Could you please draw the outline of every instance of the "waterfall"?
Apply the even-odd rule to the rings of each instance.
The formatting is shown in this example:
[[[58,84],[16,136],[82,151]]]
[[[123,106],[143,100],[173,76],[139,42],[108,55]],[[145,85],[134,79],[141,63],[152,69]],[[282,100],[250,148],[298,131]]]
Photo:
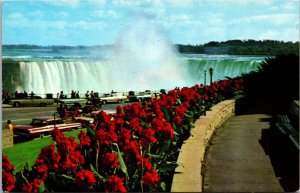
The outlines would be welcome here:
[[[146,62],[147,65],[139,65],[137,64],[127,65],[126,61],[118,67],[115,60],[103,61],[75,60],[41,60],[23,61],[19,62],[20,66],[21,84],[20,88],[29,92],[33,91],[38,94],[55,93],[62,91],[69,93],[73,90],[80,91],[81,95],[88,90],[92,90],[101,93],[113,90],[119,91],[140,90],[150,89],[153,90],[158,90],[161,88],[172,88],[176,86],[190,86],[204,82],[204,70],[207,70],[207,83],[209,79],[208,69],[212,67],[214,69],[213,80],[219,80],[227,77],[235,77],[248,72],[257,70],[260,64],[260,60],[246,58],[245,60],[227,59],[207,60],[209,59],[181,59],[180,67],[169,68],[162,65],[151,65]],[[182,74],[182,69],[184,69],[185,74]]]

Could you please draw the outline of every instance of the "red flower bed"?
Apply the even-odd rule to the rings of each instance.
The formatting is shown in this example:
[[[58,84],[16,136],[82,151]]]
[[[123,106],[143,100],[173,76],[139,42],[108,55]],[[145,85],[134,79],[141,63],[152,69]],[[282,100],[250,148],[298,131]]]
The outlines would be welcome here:
[[[205,113],[213,104],[234,96],[243,88],[242,79],[216,81],[210,86],[196,85],[190,88],[186,87],[169,91],[168,94],[161,94],[160,98],[156,98],[145,103],[137,103],[123,107],[117,106],[117,113],[112,116],[101,111],[97,116],[97,123],[93,128],[88,128],[86,133],[81,131],[78,137],[81,143],[76,143],[73,137],[66,138],[58,129],[53,131],[52,136],[55,144],[43,148],[35,163],[31,169],[25,168],[22,173],[12,174],[14,168],[7,157],[3,156],[2,174],[3,178],[3,189],[9,191],[23,191],[27,192],[46,191],[56,191],[60,192],[73,191],[123,192],[130,191],[165,191],[165,179],[170,178],[177,165],[176,161],[178,150],[184,140],[188,138],[191,129],[195,120]]]

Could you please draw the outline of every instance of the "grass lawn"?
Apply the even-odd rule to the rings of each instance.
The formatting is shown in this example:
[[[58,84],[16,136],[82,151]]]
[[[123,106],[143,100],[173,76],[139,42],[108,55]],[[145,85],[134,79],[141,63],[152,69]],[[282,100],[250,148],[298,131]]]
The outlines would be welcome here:
[[[41,151],[42,148],[48,145],[51,145],[53,142],[51,137],[46,137],[44,138],[38,138],[27,142],[16,144],[12,147],[7,148],[2,150],[2,155],[7,155],[12,163],[15,167],[15,171],[13,172],[17,172],[23,170],[24,167],[26,162],[27,162],[30,168],[34,163],[38,156]],[[77,137],[82,129],[78,129],[78,130],[71,131],[62,133],[67,137],[72,136],[77,140],[75,141],[79,142],[79,140]]]

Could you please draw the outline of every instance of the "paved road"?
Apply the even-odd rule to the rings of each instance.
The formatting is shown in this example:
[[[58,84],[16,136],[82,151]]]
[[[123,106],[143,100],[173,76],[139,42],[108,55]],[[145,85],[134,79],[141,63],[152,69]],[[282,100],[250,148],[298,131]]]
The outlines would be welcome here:
[[[215,135],[212,139],[212,143],[207,152],[204,167],[204,191],[207,192],[283,192],[283,189],[280,184],[278,179],[275,175],[269,156],[265,154],[264,150],[259,141],[260,141],[263,131],[266,131],[269,127],[269,120],[270,116],[263,114],[250,114],[246,115],[241,115],[230,118],[221,128],[217,130]]]
[[[11,108],[2,108],[2,128],[5,128],[6,124],[6,122],[9,118],[13,123],[14,125],[19,124],[27,124],[31,122],[32,117],[45,116],[53,116],[54,112],[56,112],[56,111],[57,106],[55,105],[57,104],[45,107],[31,107]],[[133,103],[123,103],[121,104],[108,104],[102,105],[102,109],[111,111],[115,110],[118,105],[124,106]]]

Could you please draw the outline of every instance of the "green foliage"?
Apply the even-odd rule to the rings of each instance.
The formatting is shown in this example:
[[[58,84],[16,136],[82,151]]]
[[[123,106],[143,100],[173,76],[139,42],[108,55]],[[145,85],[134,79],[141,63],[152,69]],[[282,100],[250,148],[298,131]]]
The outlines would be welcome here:
[[[190,53],[211,54],[221,54],[244,55],[262,55],[273,56],[281,54],[294,54],[299,55],[299,42],[286,42],[274,40],[248,40],[230,40],[223,42],[217,42],[213,41],[202,45],[184,45],[178,44],[178,51],[182,53]]]
[[[20,66],[18,61],[15,61],[11,59],[3,59],[2,62],[2,71],[3,77],[2,75],[3,87],[3,91],[7,91],[10,93],[11,93],[15,92],[14,88],[16,88],[22,81],[20,75],[19,77],[20,71]]]
[[[244,91],[247,96],[255,100],[261,99],[263,98],[267,100],[270,106],[274,108],[277,106],[282,109],[277,109],[280,113],[284,113],[281,111],[286,111],[289,106],[288,104],[293,100],[299,99],[299,56],[293,55],[279,55],[274,58],[267,58],[261,65],[261,66],[257,72],[252,72],[248,74],[244,74],[243,76],[245,87]],[[273,109],[272,113],[275,113],[275,109]]]

